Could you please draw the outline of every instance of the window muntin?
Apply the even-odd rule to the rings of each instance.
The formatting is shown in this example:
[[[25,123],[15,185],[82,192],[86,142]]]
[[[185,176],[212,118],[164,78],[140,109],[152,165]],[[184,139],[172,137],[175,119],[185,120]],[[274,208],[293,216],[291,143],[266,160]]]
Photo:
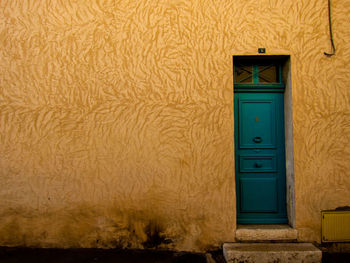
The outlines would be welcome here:
[[[280,66],[277,64],[271,63],[265,64],[239,64],[235,65],[234,70],[234,83],[246,83],[257,84],[262,83],[266,84],[271,83],[281,83],[280,74]]]
[[[261,83],[278,83],[280,82],[279,79],[278,69],[276,65],[258,65],[258,82]]]
[[[239,65],[235,66],[235,82],[238,83],[252,83],[253,81],[253,66],[251,65]]]

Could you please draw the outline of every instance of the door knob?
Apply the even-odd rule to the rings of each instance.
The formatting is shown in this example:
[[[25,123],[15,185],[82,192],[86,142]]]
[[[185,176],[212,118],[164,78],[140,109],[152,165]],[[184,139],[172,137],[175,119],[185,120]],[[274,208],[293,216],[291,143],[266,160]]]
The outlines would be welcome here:
[[[260,163],[256,162],[254,165],[255,168],[261,168],[263,166],[262,163]]]
[[[262,138],[260,137],[257,137],[253,138],[253,141],[256,143],[261,143],[262,142]]]

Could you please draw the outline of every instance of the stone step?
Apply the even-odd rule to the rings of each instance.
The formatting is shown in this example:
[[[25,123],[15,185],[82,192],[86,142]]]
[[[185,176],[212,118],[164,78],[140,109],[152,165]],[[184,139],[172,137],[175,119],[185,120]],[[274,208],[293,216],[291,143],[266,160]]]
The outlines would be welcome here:
[[[225,259],[227,263],[296,263],[320,263],[322,260],[322,252],[311,243],[225,243],[223,246],[223,251]]]
[[[237,241],[242,242],[257,242],[268,241],[291,242],[297,240],[297,230],[293,228],[288,225],[238,225],[235,237]]]

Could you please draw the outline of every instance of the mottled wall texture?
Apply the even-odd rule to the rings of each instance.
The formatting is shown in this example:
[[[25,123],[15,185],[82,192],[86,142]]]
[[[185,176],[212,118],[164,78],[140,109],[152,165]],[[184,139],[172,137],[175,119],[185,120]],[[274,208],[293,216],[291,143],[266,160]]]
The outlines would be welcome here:
[[[327,1],[313,0],[138,0],[70,0],[60,1],[38,0],[1,0],[0,5],[0,245],[54,247],[122,247],[134,248],[155,247],[179,250],[201,251],[219,246],[225,241],[233,241],[236,227],[234,171],[233,88],[232,55],[256,55],[257,47],[265,47],[268,55],[291,55],[296,221],[300,241],[320,241],[320,211],[350,204],[350,0],[336,0],[332,2],[334,39],[337,49],[336,55],[328,59],[322,52],[330,50]]]

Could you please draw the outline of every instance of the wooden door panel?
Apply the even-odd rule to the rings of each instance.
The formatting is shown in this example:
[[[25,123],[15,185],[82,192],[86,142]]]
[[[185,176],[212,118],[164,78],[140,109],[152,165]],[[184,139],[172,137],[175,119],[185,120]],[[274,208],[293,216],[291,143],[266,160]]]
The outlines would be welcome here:
[[[274,118],[276,109],[275,100],[267,99],[253,99],[246,96],[248,98],[242,98],[239,102],[239,146],[241,149],[248,148],[275,148],[276,140],[275,142],[276,134],[276,122]]]
[[[241,211],[246,212],[253,213],[251,212],[260,213],[262,212],[275,213],[278,211],[277,196],[277,178],[240,178],[241,198]]]
[[[273,223],[287,223],[286,211],[285,164],[283,106],[283,93],[263,93],[243,92],[235,94],[235,153],[236,165],[237,205],[238,223],[262,223],[266,224]]]
[[[273,172],[276,172],[276,157],[273,155],[265,155],[263,156],[259,155],[253,156],[255,155],[243,155],[245,156],[240,155],[239,158],[239,172],[250,173]]]

